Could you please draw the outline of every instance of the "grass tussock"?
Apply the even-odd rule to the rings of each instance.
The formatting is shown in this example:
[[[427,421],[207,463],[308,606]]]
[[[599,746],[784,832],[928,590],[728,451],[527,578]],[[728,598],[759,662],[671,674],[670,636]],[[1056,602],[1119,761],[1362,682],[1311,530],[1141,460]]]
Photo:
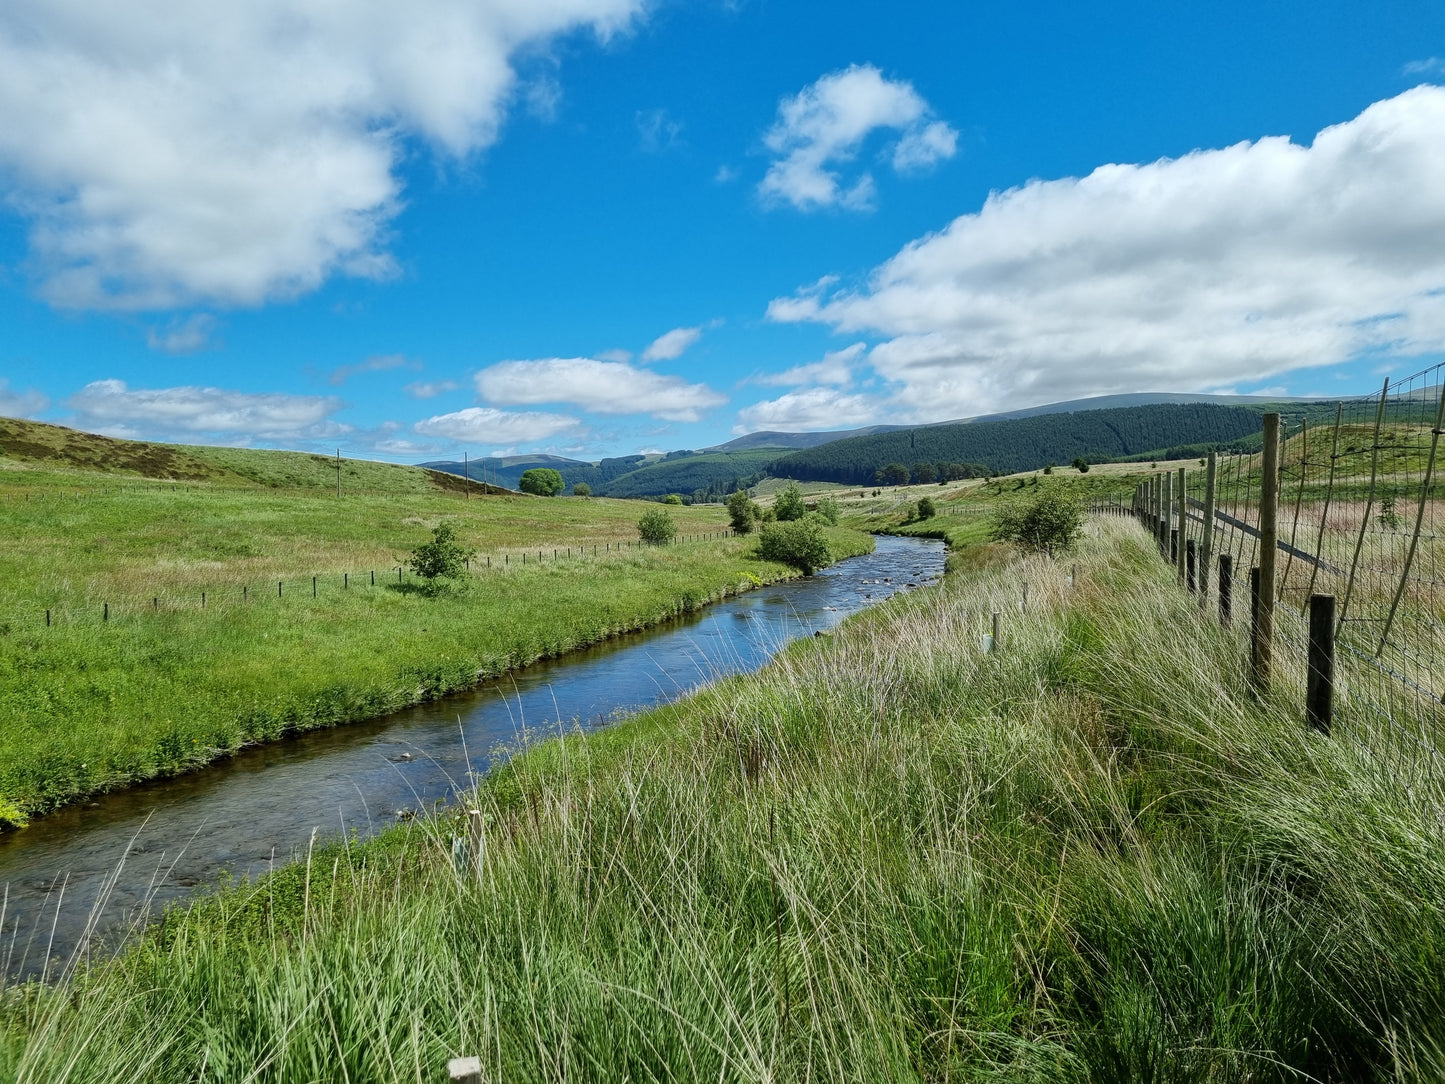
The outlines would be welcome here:
[[[399,829],[371,844],[319,850],[299,864],[176,913],[133,950],[56,988],[11,988],[0,1015],[0,1073],[12,1080],[438,1081],[448,1056],[480,1054],[486,1081],[634,1080],[1249,1081],[1432,1079],[1441,1075],[1445,793],[1437,758],[1366,716],[1346,712],[1330,739],[1306,731],[1285,694],[1257,700],[1243,688],[1240,637],[1203,619],[1133,524],[1111,520],[1085,538],[1073,587],[1067,563],[992,557],[936,590],[897,598],[827,636],[793,645],[761,674],[728,680],[664,710],[522,751],[484,782],[474,801],[485,823],[479,864],[468,857],[464,813]],[[993,609],[1004,611],[1002,650],[985,657],[977,642]]]

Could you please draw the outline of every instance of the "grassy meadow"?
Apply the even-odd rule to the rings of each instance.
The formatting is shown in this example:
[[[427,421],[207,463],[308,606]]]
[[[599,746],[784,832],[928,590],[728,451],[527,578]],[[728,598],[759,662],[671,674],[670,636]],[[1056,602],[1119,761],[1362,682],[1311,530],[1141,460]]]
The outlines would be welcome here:
[[[767,668],[602,730],[535,745],[486,778],[474,799],[484,824],[480,863],[458,862],[450,840],[469,831],[461,813],[398,828],[369,844],[340,845],[175,913],[131,950],[59,987],[12,987],[0,1003],[0,1076],[20,1082],[199,1081],[439,1081],[449,1056],[480,1055],[484,1081],[1367,1081],[1439,1079],[1445,1072],[1445,844],[1445,779],[1429,749],[1347,705],[1330,739],[1306,730],[1290,681],[1261,699],[1244,687],[1242,631],[1220,628],[1183,593],[1135,523],[1097,520],[1067,563],[1011,555],[856,616],[829,636],[795,643]],[[1005,610],[1001,651],[978,650],[990,610]]]
[[[671,508],[683,541],[657,550],[636,544],[641,502],[508,495],[466,496],[463,481],[412,468],[342,461],[342,496],[335,495],[335,460],[301,454],[139,445],[96,438],[97,447],[55,436],[55,427],[31,426],[28,443],[10,440],[0,461],[0,819],[13,823],[79,796],[200,765],[250,743],[372,716],[474,684],[479,678],[661,620],[749,586],[795,574],[752,556],[752,541],[721,538],[727,515],[720,507]],[[398,568],[443,520],[478,554],[467,578],[432,598]],[[830,542],[839,556],[867,551],[872,541],[853,531],[834,531]],[[96,471],[103,452],[130,470]],[[145,477],[141,469],[170,471],[168,479]]]

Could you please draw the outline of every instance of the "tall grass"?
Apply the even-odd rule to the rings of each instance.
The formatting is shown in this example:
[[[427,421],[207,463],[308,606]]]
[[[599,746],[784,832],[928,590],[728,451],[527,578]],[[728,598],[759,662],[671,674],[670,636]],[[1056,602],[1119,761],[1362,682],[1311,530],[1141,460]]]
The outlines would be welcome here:
[[[1242,687],[1239,637],[1204,620],[1133,524],[1110,521],[1084,543],[1076,588],[1064,567],[1039,559],[987,562],[936,591],[899,597],[822,638],[794,645],[767,668],[614,727],[521,750],[475,794],[486,823],[480,867],[457,861],[451,838],[468,832],[460,815],[399,829],[368,845],[341,845],[176,914],[128,953],[54,988],[12,987],[0,1018],[0,1065],[7,1080],[440,1081],[448,1055],[479,1054],[487,1081],[634,1080],[1345,1080],[1438,1078],[1441,1070],[1445,791],[1434,759],[1364,717],[1345,716],[1330,739],[1307,732],[1285,698],[1257,700]],[[983,656],[977,638],[993,608],[1006,612],[1001,651]]]

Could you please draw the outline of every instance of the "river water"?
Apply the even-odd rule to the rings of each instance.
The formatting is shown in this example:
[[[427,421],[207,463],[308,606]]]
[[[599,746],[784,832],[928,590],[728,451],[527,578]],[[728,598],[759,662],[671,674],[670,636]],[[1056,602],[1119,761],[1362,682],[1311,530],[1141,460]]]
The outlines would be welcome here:
[[[453,696],[372,720],[307,734],[255,748],[195,773],[125,790],[43,817],[27,829],[0,837],[0,882],[5,889],[0,961],[7,976],[52,975],[90,945],[114,942],[150,912],[216,884],[223,874],[256,876],[304,851],[311,840],[354,831],[363,838],[404,817],[450,799],[487,768],[500,745],[578,725],[589,727],[672,700],[720,676],[759,668],[787,641],[830,628],[852,613],[899,591],[927,585],[943,574],[942,542],[882,536],[873,554],[842,562],[814,576],[767,587],[719,602],[691,616],[538,664]]]

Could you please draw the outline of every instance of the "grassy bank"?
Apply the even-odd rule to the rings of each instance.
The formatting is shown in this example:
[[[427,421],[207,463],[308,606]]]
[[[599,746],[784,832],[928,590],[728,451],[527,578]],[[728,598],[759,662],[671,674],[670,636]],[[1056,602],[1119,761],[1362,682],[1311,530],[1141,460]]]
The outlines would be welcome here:
[[[672,508],[685,542],[659,549],[637,547],[637,519],[646,506],[637,502],[508,496],[466,499],[466,494],[415,483],[422,472],[373,464],[392,489],[337,497],[324,491],[216,490],[200,483],[143,481],[50,466],[12,467],[0,473],[0,819],[12,822],[85,794],[195,767],[251,743],[372,716],[474,684],[484,677],[688,611],[754,583],[793,575],[790,569],[753,558],[751,541],[721,538],[726,515],[718,508]],[[432,598],[395,570],[443,519],[480,555],[466,580]],[[830,542],[839,557],[865,550],[872,542],[855,532],[838,531]],[[281,457],[269,470],[290,469],[284,453],[252,453],[237,458],[237,471]]]
[[[1253,698],[1240,685],[1241,638],[1202,617],[1132,523],[1108,520],[1084,542],[1074,589],[1066,565],[1019,559],[887,603],[826,637],[796,644],[769,668],[601,732],[538,745],[486,780],[476,802],[487,820],[481,872],[455,867],[450,839],[466,827],[444,820],[399,829],[370,845],[342,847],[174,916],[148,942],[63,989],[13,989],[4,1003],[0,1061],[6,1079],[64,1084],[84,1080],[439,1081],[448,1055],[480,1054],[486,1080],[1381,1080],[1438,1078],[1445,1069],[1441,946],[1445,944],[1445,787],[1427,741],[1347,711],[1329,740],[1306,732],[1293,701]],[[979,654],[985,613],[1006,609],[1003,650]],[[1015,607],[1023,581],[1031,586],[1027,613]]]

